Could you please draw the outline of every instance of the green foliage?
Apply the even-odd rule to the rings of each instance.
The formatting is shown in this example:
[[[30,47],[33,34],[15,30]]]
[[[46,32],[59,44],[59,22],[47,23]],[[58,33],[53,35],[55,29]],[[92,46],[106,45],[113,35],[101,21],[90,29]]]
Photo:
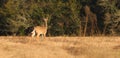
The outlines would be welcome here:
[[[46,33],[50,36],[61,36],[65,35],[72,36],[81,36],[84,28],[83,24],[80,22],[85,21],[82,17],[81,15],[85,16],[84,15],[83,13],[82,14],[80,13],[84,11],[82,9],[83,6],[83,9],[85,5],[89,5],[90,9],[91,7],[91,12],[95,13],[97,17],[97,23],[100,30],[101,34],[112,34],[112,32],[113,32],[118,35],[120,34],[118,31],[119,31],[119,27],[120,21],[119,19],[120,13],[116,13],[119,11],[120,7],[120,5],[119,0],[113,0],[115,1],[110,0],[106,1],[100,0],[93,1],[95,0],[28,0],[0,0],[0,31],[0,35],[24,35],[24,29],[29,28],[27,27],[33,26],[40,25],[40,26],[44,24],[42,18],[49,17],[48,26],[48,33]],[[110,31],[111,30],[113,31]]]
[[[117,3],[117,1],[115,0],[111,1],[111,0],[110,1],[106,1],[104,5],[101,7],[104,7],[104,12],[105,10],[104,15],[104,22],[105,28],[104,29],[104,33],[108,35],[118,35],[119,32],[115,30],[120,30],[118,28],[119,24],[118,23],[120,22],[119,19],[119,15],[118,14],[119,10],[118,10],[116,5]]]

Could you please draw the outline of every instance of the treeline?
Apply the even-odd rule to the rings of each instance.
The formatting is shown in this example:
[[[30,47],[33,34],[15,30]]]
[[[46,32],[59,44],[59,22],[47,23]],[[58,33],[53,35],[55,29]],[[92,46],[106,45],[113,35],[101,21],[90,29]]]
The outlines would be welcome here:
[[[44,25],[44,21],[41,19],[47,17],[49,18],[48,25],[48,29],[47,36],[99,36],[104,35],[111,36],[119,36],[120,34],[120,0],[0,0],[0,35],[17,35],[22,36],[20,35],[25,35],[25,31],[28,27],[35,26],[39,25],[42,26]]]

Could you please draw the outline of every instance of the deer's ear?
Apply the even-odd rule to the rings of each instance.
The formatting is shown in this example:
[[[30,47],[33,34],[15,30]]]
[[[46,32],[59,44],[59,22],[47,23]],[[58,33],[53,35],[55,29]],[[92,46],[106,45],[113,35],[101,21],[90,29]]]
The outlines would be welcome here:
[[[48,17],[46,17],[46,20],[48,20]]]
[[[48,17],[44,18],[43,20],[47,21],[48,19]]]

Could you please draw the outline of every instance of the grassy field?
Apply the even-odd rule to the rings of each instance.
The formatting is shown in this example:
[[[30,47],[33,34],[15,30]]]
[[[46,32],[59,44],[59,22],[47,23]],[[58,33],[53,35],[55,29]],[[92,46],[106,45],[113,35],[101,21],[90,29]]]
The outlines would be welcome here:
[[[43,39],[39,41],[33,40],[36,38],[26,37],[20,37],[6,36],[8,37],[1,36],[0,39],[0,58],[62,58],[60,57],[65,58],[120,58],[120,37],[48,37],[45,39]]]

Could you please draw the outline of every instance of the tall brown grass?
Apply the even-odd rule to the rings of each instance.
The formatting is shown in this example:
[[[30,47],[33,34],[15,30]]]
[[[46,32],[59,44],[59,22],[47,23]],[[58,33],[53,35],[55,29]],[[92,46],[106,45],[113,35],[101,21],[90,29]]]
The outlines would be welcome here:
[[[62,58],[60,57],[65,58],[120,58],[120,37],[46,37],[46,39],[41,40],[37,41],[30,37],[26,37],[25,35],[25,37],[21,36],[15,37],[17,36],[1,36],[0,39],[0,58]]]

